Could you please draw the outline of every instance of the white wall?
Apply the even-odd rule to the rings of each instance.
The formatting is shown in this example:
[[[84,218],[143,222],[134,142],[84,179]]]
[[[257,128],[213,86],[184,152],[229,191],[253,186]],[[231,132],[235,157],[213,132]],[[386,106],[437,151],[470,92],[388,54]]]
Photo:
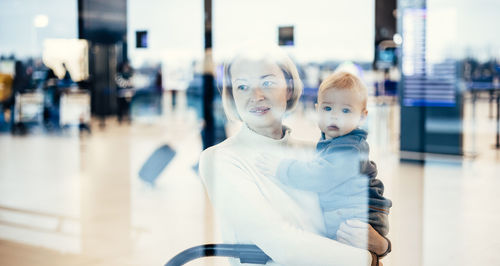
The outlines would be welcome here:
[[[241,42],[250,39],[277,42],[277,30],[279,25],[295,25],[295,47],[288,49],[299,61],[352,60],[372,61],[373,57],[374,29],[374,0],[316,0],[298,1],[276,0],[213,0],[213,43],[215,60],[220,60]],[[158,61],[167,53],[171,59],[173,54],[179,54],[201,58],[203,47],[203,0],[128,0],[128,31],[129,55],[134,65],[138,66],[147,61]],[[150,49],[135,49],[135,34],[136,30],[148,30]]]
[[[180,57],[196,57],[201,58],[203,51],[203,0],[128,0],[128,41],[129,57],[134,67],[137,67],[147,62],[154,63],[160,62],[162,58],[166,58],[176,60]],[[139,30],[148,30],[148,48],[135,48],[136,40],[135,32]]]
[[[295,25],[295,46],[290,51],[298,61],[351,60],[371,61],[373,57],[374,35],[374,0],[314,0],[298,1],[276,0],[214,0],[214,47],[216,55],[222,56],[237,44],[249,38],[271,42],[277,42],[277,30],[279,25]]]
[[[0,55],[7,55],[14,54],[18,58],[24,58],[34,56],[41,57],[43,40],[47,38],[77,38],[78,34],[78,18],[77,1],[59,0],[0,0]],[[40,14],[47,15],[49,20],[47,27],[43,28],[35,28],[33,22],[35,16]]]
[[[480,60],[487,60],[493,57],[500,58],[500,36],[498,28],[500,24],[500,1],[496,0],[478,0],[474,1],[464,0],[427,0],[428,15],[427,26],[427,55],[430,61],[440,61],[446,58],[463,58],[467,56],[471,56]]]

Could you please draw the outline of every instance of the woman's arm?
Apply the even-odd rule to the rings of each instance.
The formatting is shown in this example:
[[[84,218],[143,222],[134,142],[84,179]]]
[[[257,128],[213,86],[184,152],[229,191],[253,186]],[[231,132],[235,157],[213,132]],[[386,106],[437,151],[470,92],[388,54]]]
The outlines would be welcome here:
[[[203,152],[200,162],[200,172],[205,182],[206,188],[217,215],[233,226],[238,233],[238,237],[247,240],[258,246],[278,264],[289,265],[370,265],[372,259],[368,251],[352,247],[300,229],[292,225],[280,216],[269,204],[252,177],[245,171],[241,167],[233,156],[225,156],[211,149]]]

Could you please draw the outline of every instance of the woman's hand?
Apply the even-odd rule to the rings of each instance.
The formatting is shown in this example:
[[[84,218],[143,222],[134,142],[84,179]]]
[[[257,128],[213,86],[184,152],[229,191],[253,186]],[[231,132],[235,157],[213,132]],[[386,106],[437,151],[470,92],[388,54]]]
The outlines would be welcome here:
[[[337,240],[342,243],[363,249],[366,249],[379,255],[384,254],[388,248],[388,244],[387,240],[383,237],[370,225],[361,221],[352,219],[353,220],[348,220],[340,225],[339,229],[337,232]]]

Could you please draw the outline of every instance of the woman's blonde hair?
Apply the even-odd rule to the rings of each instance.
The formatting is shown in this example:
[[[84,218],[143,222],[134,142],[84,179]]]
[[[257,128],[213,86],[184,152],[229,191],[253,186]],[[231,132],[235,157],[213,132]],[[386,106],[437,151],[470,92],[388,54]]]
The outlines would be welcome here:
[[[291,97],[287,100],[286,111],[292,111],[297,104],[302,93],[303,86],[298,73],[296,66],[287,54],[280,48],[274,45],[265,47],[253,45],[240,50],[236,55],[228,60],[224,65],[222,81],[222,102],[225,113],[229,120],[238,121],[242,121],[236,109],[231,78],[231,68],[234,62],[238,60],[244,59],[252,61],[263,61],[276,64],[283,72],[287,85],[287,90],[291,92]]]

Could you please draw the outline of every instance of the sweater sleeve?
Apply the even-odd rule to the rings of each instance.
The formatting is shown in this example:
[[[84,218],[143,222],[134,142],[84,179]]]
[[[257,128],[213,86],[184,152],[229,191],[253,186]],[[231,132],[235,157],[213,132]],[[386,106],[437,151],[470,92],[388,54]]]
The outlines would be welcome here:
[[[372,259],[368,251],[348,246],[330,239],[302,230],[292,225],[280,216],[267,201],[253,179],[232,156],[217,153],[210,149],[203,152],[200,161],[200,172],[203,179],[210,199],[218,216],[230,224],[242,239],[250,239],[251,243],[259,247],[277,263],[281,265],[370,265]]]
[[[342,145],[329,150],[326,155],[309,161],[289,160],[283,160],[278,167],[276,175],[281,182],[292,187],[304,190],[312,191],[320,193],[328,191],[349,179],[359,174],[360,170],[360,151],[355,145]]]

